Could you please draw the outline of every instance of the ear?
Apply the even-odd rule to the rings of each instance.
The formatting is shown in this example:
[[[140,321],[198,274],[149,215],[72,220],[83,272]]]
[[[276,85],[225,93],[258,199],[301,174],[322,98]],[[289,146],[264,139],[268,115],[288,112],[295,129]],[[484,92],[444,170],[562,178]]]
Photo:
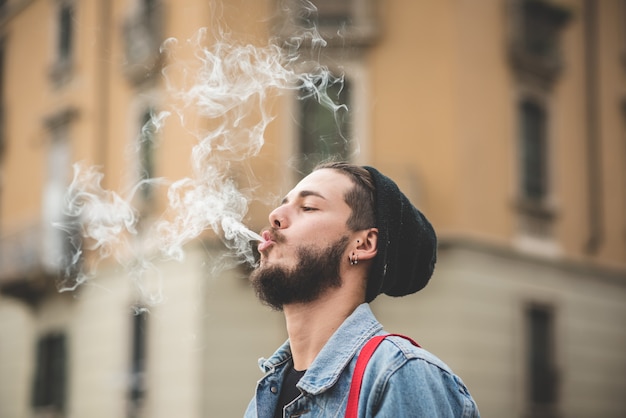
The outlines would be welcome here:
[[[378,231],[377,227],[364,230],[360,231],[358,235],[355,239],[357,240],[356,244],[356,251],[359,260],[367,260],[372,259],[376,256],[377,252],[377,247]]]

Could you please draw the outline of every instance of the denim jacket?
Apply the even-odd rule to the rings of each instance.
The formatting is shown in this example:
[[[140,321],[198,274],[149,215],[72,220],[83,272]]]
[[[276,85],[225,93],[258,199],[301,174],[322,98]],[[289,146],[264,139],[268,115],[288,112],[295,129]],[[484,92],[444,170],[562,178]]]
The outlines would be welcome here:
[[[439,359],[425,350],[414,346],[408,341],[400,337],[389,337],[382,342],[370,360],[364,373],[359,403],[358,417],[479,417],[477,406],[462,381]],[[353,372],[358,354],[361,348],[371,337],[385,333],[371,311],[368,304],[362,304],[351,314],[331,337],[310,366],[297,385],[302,394],[284,408],[284,417],[329,417],[340,418],[344,416]],[[259,365],[265,376],[257,383],[256,394],[248,406],[245,417],[272,418],[280,393],[283,376],[291,359],[290,345],[288,340],[268,359],[259,359]]]

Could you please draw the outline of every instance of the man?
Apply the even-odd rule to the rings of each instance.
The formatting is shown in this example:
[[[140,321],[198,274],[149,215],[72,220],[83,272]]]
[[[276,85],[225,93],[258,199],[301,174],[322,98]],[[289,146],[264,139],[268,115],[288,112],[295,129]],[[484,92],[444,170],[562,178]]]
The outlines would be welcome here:
[[[356,362],[361,349],[372,336],[386,334],[367,305],[381,293],[393,296],[404,296],[422,289],[431,277],[436,259],[436,236],[429,222],[409,201],[392,180],[370,167],[360,167],[344,163],[331,163],[319,166],[292,189],[269,217],[270,227],[262,232],[263,240],[258,247],[261,256],[259,266],[251,275],[250,280],[262,302],[284,313],[289,339],[267,360],[260,360],[260,367],[267,374],[257,383],[256,394],[248,406],[245,417],[344,417]],[[438,358],[401,337],[391,336],[383,340],[373,354],[364,371],[358,405],[358,417],[479,417],[476,405],[462,381]]]

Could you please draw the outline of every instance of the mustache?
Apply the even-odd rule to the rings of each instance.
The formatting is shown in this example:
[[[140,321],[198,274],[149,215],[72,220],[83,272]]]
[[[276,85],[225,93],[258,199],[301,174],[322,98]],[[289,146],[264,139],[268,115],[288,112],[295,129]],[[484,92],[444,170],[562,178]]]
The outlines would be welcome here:
[[[268,226],[261,231],[261,236],[264,232],[268,232],[271,240],[277,243],[282,243],[286,242],[286,238],[285,237],[278,228],[272,226]]]

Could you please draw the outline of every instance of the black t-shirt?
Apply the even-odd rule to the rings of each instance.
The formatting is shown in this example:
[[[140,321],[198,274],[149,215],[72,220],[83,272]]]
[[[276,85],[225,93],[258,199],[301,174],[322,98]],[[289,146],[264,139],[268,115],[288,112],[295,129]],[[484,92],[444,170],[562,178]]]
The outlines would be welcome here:
[[[306,372],[306,370],[300,371],[295,370],[292,364],[291,364],[286,372],[279,397],[274,414],[274,418],[283,418],[283,408],[290,403],[300,395],[300,390],[295,386]]]

